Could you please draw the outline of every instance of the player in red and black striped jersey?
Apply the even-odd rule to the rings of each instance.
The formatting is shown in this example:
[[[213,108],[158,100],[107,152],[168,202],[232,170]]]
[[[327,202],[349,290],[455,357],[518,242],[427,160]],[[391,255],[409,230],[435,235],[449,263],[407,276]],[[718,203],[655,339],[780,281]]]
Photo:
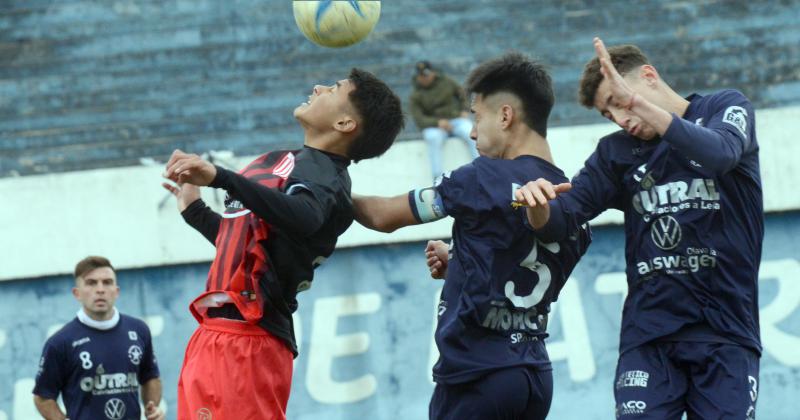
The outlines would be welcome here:
[[[237,173],[216,166],[195,155],[176,150],[168,162],[165,176],[180,186],[163,185],[178,198],[178,206],[185,220],[217,247],[216,255],[209,272],[205,291],[189,307],[200,325],[188,345],[179,383],[178,419],[195,419],[199,414],[211,418],[284,418],[291,384],[292,359],[297,353],[291,315],[297,308],[296,294],[311,287],[314,268],[332,254],[337,240],[353,221],[354,213],[350,196],[351,183],[347,169],[351,162],[378,156],[388,149],[404,125],[399,98],[384,83],[368,72],[353,69],[348,78],[329,86],[315,86],[308,100],[295,109],[294,115],[304,130],[305,140],[303,149],[273,151],[261,156]],[[224,213],[219,215],[206,206],[200,198],[198,185],[227,190]]]

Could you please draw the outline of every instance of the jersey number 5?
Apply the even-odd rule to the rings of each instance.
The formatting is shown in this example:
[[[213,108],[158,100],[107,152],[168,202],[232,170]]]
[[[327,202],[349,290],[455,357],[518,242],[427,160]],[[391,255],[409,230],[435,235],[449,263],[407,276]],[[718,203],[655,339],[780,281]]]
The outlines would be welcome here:
[[[528,256],[520,263],[520,267],[524,267],[536,273],[539,280],[529,295],[522,296],[515,294],[515,285],[513,281],[506,282],[504,289],[506,297],[510,300],[515,307],[527,309],[533,307],[541,301],[550,285],[552,277],[551,270],[546,264],[538,260],[538,256],[539,246],[543,247],[552,253],[558,253],[560,249],[559,243],[549,243],[545,244],[536,239]]]

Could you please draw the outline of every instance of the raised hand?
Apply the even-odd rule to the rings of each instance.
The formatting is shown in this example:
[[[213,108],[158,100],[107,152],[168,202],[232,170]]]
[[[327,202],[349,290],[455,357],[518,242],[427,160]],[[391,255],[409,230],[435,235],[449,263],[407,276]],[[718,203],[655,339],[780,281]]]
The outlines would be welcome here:
[[[533,228],[537,229],[545,225],[549,219],[550,214],[549,205],[549,201],[554,199],[560,194],[564,192],[569,191],[572,187],[570,183],[563,183],[554,185],[549,181],[543,178],[540,178],[535,181],[531,181],[526,184],[515,191],[515,201],[511,206],[525,206],[528,220]]]
[[[425,252],[428,267],[431,273],[431,277],[435,279],[441,279],[445,278],[448,262],[448,250],[449,246],[444,242],[439,240],[428,241]]]
[[[216,176],[216,167],[212,164],[204,160],[195,154],[188,154],[180,150],[176,149],[171,156],[167,164],[163,176],[179,184],[188,183],[200,186],[205,186],[210,184]]]
[[[165,182],[161,184],[165,189],[173,194],[176,198],[177,205],[179,212],[183,212],[190,204],[200,198],[200,188],[195,185],[187,183],[179,184],[176,186]]]
[[[600,70],[604,77],[609,83],[609,89],[612,96],[612,103],[617,107],[630,110],[634,103],[636,93],[619,73],[613,65],[611,58],[603,42],[599,37],[595,37],[593,41],[595,51],[599,61],[600,66]]]

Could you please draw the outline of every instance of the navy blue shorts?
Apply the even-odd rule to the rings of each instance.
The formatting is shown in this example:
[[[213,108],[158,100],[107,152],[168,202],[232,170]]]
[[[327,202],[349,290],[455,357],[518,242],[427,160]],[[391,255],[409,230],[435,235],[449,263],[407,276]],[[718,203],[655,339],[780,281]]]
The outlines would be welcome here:
[[[538,370],[527,368],[511,368],[493,372],[474,381],[461,384],[437,384],[429,406],[429,416],[431,420],[534,420],[545,419],[551,404],[553,389],[552,370]]]
[[[758,393],[759,357],[753,350],[734,344],[695,342],[669,342],[663,341],[648,344],[635,348],[621,355],[618,362],[614,391],[616,403],[616,418],[621,419],[640,419],[679,420],[685,411],[688,419],[754,419]]]

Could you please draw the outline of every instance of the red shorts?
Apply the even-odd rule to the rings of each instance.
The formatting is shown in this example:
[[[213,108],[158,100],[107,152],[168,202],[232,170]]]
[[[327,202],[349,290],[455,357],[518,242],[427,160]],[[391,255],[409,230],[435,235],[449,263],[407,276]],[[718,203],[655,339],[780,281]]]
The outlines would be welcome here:
[[[205,318],[188,343],[178,385],[178,420],[282,420],[286,418],[285,413],[290,392],[293,366],[293,355],[283,342],[260,327],[240,321],[217,318]]]

